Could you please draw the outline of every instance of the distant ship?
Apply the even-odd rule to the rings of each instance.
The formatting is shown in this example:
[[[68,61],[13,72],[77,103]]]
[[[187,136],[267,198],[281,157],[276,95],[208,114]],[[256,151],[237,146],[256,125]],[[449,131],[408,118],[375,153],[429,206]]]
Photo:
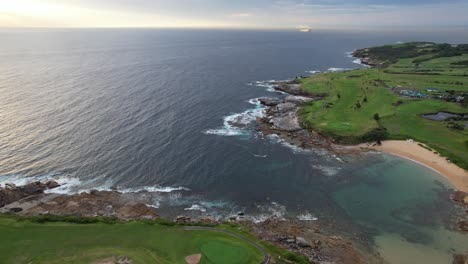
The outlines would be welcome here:
[[[299,31],[302,32],[310,32],[313,31],[309,28],[300,28]]]

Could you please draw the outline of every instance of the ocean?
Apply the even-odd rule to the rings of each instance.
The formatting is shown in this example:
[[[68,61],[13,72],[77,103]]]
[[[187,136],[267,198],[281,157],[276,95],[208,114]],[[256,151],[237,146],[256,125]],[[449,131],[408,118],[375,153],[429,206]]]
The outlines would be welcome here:
[[[11,182],[18,184],[39,180],[54,179],[63,185],[53,192],[68,193],[116,188],[123,192],[148,191],[141,195],[146,203],[157,208],[161,215],[171,218],[180,215],[209,215],[222,218],[241,212],[254,221],[262,221],[270,217],[332,223],[338,233],[349,235],[352,230],[368,237],[390,263],[449,263],[452,253],[467,250],[468,238],[449,229],[457,208],[449,201],[450,184],[445,178],[425,167],[397,157],[374,153],[356,156],[338,156],[324,150],[303,150],[289,145],[276,137],[266,137],[256,132],[251,122],[265,113],[257,98],[282,96],[266,85],[265,81],[288,79],[313,73],[365,67],[348,55],[354,49],[377,45],[416,40],[456,43],[468,43],[468,32],[450,31],[413,32],[321,31],[306,33],[290,31],[102,29],[91,30],[5,29],[0,32],[0,184]],[[230,126],[228,120],[240,119],[247,125],[241,128]]]

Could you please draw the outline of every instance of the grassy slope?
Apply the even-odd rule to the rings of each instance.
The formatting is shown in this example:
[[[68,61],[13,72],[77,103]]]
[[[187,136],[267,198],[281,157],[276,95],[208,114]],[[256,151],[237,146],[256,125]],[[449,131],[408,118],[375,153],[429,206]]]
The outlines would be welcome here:
[[[429,87],[444,90],[454,90],[468,92],[468,67],[455,66],[451,65],[452,62],[466,60],[468,55],[459,56],[446,58],[438,58],[422,62],[419,66],[412,62],[415,58],[400,59],[397,63],[383,69],[365,69],[346,72],[321,74],[302,79],[303,89],[314,92],[327,92],[328,96],[324,101],[314,102],[302,108],[301,115],[306,125],[326,135],[331,136],[344,143],[357,143],[362,141],[361,136],[380,125],[387,129],[390,138],[401,139],[412,138],[426,143],[464,168],[468,170],[468,132],[446,128],[446,122],[437,122],[424,119],[420,117],[421,114],[445,111],[460,113],[466,113],[468,110],[459,104],[430,99],[416,100],[400,97],[390,92],[386,87],[399,85],[423,91]],[[422,69],[430,69],[439,71],[439,75],[427,75],[414,73]],[[378,113],[381,118],[378,124],[373,118],[374,113]],[[358,100],[362,106],[359,110],[353,108]],[[333,103],[329,108],[324,108],[324,103]],[[396,101],[403,101],[403,104],[395,105]],[[367,97],[368,103],[363,102],[364,97]],[[420,57],[428,57],[426,54]],[[403,72],[414,72],[409,74]]]
[[[204,255],[202,263],[258,263],[263,259],[263,255],[255,248],[248,243],[226,234],[206,231],[186,231],[181,227],[173,227],[156,224],[152,225],[139,222],[112,224],[97,223],[83,225],[67,223],[50,223],[40,224],[27,221],[19,222],[11,218],[0,217],[0,249],[1,263],[58,263],[90,263],[97,259],[113,256],[128,256],[136,263],[184,263],[184,257],[191,254],[200,253]]]

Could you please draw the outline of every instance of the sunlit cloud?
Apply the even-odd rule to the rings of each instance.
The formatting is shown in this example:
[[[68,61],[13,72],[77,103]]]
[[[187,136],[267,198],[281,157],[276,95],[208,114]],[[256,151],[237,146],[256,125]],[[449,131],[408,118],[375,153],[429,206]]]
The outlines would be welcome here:
[[[395,0],[351,0],[347,1],[339,0],[241,0],[233,1],[211,0],[54,0],[0,0],[0,26],[7,27],[189,27],[254,28],[292,28],[303,27],[320,28],[373,27],[396,26],[405,27],[410,26],[421,27],[444,26],[468,26],[468,17],[465,13],[468,8],[468,0],[448,0],[444,1],[426,0],[409,0],[405,1]]]

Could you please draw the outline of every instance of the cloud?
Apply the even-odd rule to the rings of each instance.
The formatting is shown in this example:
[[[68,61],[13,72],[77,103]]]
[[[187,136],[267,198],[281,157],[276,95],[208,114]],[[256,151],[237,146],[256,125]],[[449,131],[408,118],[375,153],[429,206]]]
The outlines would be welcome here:
[[[468,26],[468,17],[465,13],[468,8],[468,0],[347,0],[222,0],[58,0],[20,0],[8,1],[0,1],[0,26],[95,27],[217,27],[240,28],[294,28],[301,25],[305,25],[314,28],[339,28],[350,27],[357,28],[393,26],[397,27],[418,26],[422,27],[445,26]]]
[[[232,17],[242,17],[240,18],[244,17],[243,18],[247,17],[251,17],[254,15],[251,13],[236,13],[229,15]]]

